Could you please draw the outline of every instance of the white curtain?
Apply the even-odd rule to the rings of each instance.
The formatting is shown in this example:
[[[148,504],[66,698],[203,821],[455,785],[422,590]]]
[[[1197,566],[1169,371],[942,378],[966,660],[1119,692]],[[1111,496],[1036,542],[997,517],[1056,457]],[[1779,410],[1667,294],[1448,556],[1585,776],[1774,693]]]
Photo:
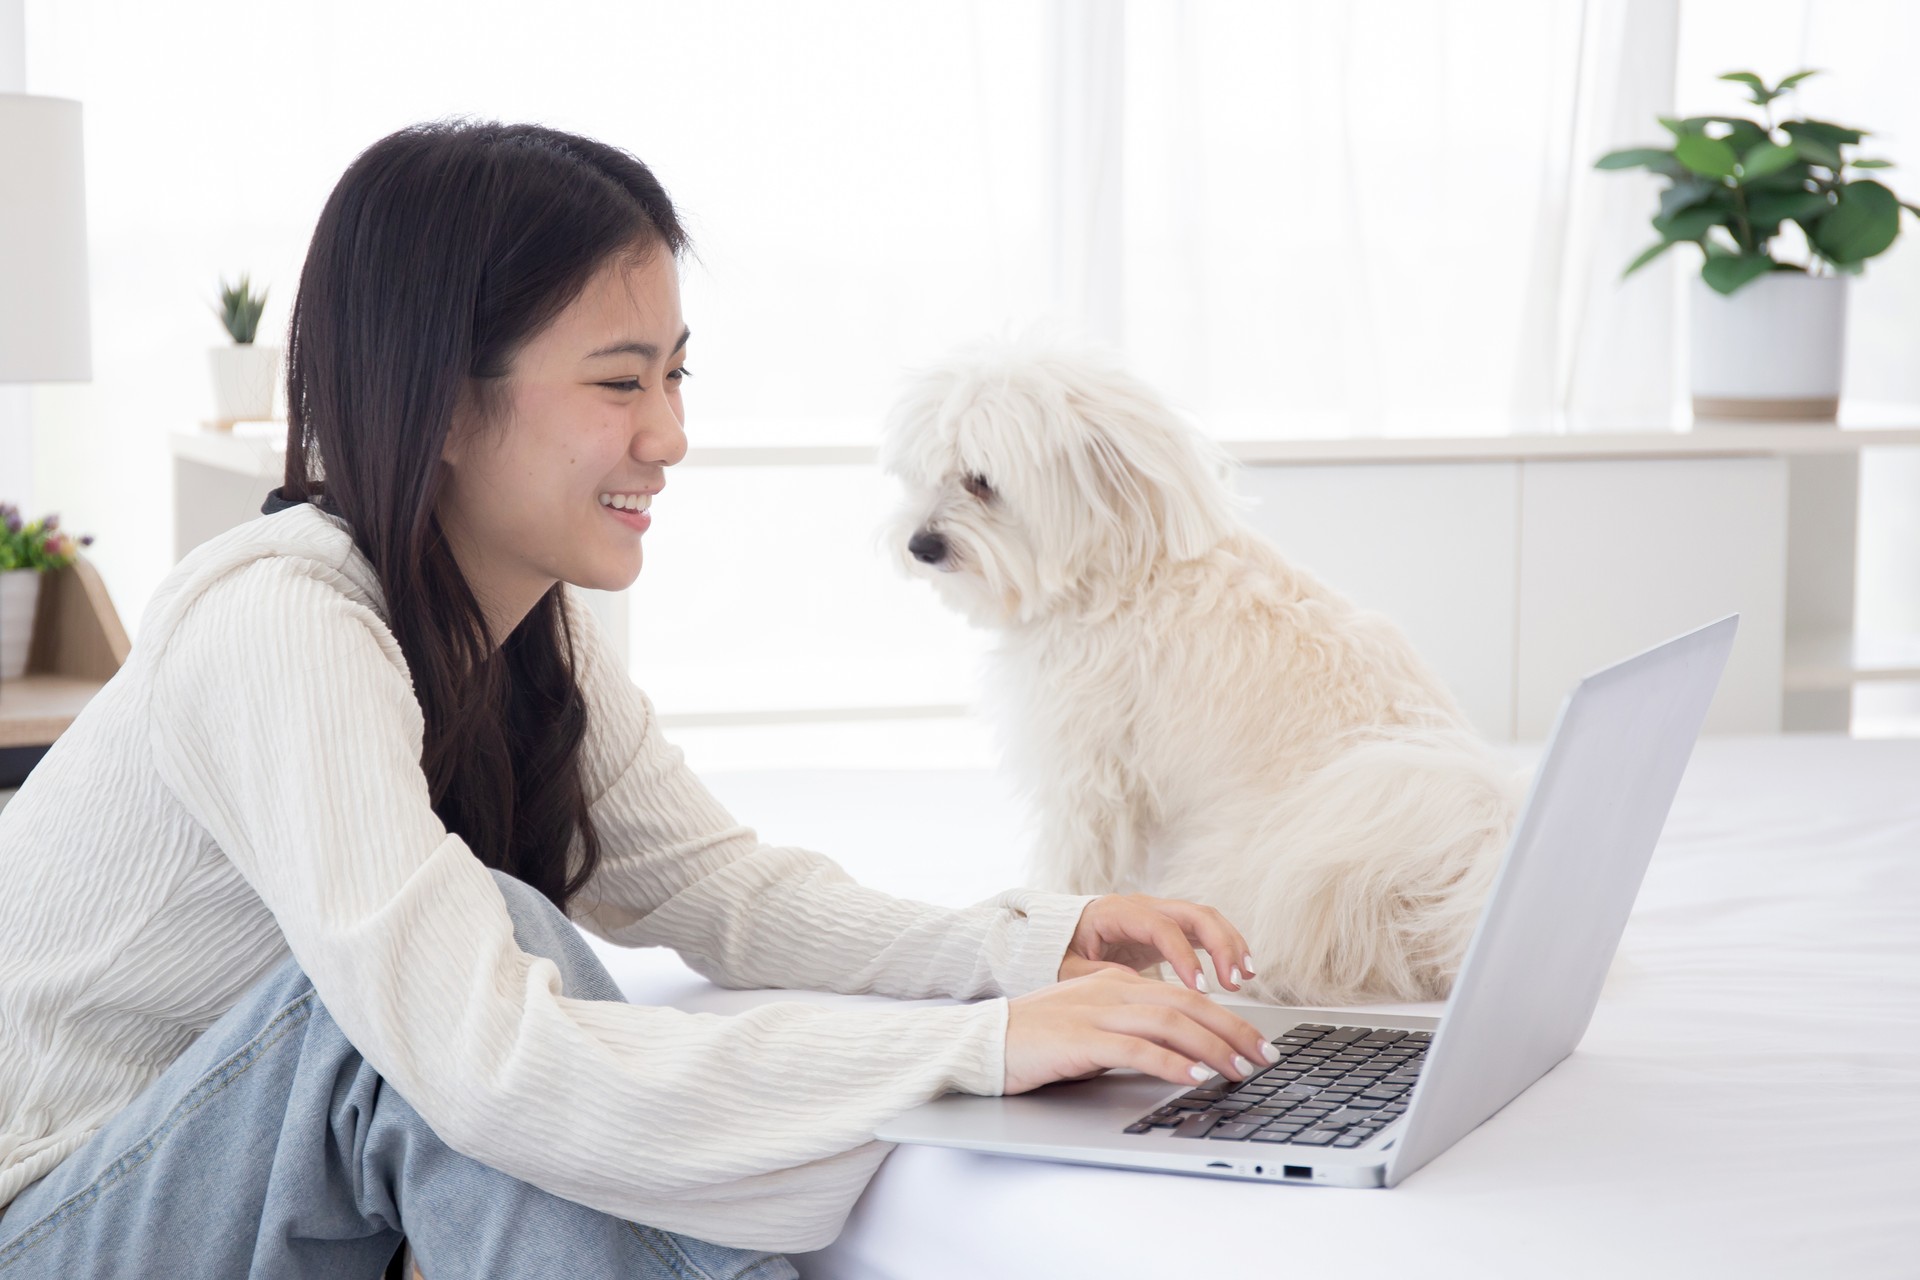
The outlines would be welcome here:
[[[1124,201],[1090,207],[1083,238],[1119,241],[1110,268],[1118,313],[1087,316],[1089,331],[1121,334],[1132,363],[1182,400],[1212,433],[1226,438],[1615,427],[1665,420],[1674,396],[1672,278],[1652,272],[1617,286],[1618,271],[1646,241],[1644,179],[1594,172],[1592,159],[1671,109],[1678,0],[1384,0],[1337,4],[1233,0],[1132,0],[1124,10]]]

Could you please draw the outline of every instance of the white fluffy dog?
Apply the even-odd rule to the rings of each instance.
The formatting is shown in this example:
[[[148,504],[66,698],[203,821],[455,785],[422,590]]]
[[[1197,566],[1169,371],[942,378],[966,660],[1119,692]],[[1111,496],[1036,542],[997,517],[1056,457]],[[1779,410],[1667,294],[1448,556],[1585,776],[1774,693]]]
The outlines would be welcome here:
[[[1041,830],[1029,877],[1034,886],[1078,893],[1141,892],[1215,905],[1247,936],[1258,971],[1243,990],[1276,1003],[1334,1004],[1441,999],[1449,992],[1524,794],[1524,776],[1478,738],[1448,691],[1387,617],[1361,610],[1276,552],[1240,518],[1224,454],[1103,353],[1030,338],[983,342],[917,374],[889,414],[881,462],[910,492],[888,535],[902,562],[976,625],[1000,631],[987,700],[1014,776],[1036,804]]]

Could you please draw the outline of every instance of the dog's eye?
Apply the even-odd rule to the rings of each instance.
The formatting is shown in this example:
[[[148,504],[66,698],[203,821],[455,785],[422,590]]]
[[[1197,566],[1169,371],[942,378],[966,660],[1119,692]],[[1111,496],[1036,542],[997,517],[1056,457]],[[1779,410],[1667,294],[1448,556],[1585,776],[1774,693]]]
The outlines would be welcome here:
[[[963,487],[973,496],[982,501],[989,501],[993,496],[993,491],[986,478],[978,474],[969,474],[963,481]]]

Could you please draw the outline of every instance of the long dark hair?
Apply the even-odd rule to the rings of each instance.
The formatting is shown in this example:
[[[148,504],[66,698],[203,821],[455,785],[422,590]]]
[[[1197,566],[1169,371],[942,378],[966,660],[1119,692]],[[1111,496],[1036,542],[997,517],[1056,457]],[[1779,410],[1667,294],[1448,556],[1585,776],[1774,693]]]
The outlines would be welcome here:
[[[405,657],[426,724],[421,763],[435,812],[482,860],[538,888],[562,910],[593,875],[600,854],[578,765],[588,712],[573,675],[575,646],[556,583],[495,653],[483,612],[451,553],[433,512],[445,477],[441,449],[458,403],[472,405],[484,426],[501,423],[509,396],[504,381],[515,353],[574,300],[597,271],[617,256],[636,261],[663,249],[677,258],[690,243],[666,193],[647,166],[618,148],[537,125],[446,121],[409,126],[374,143],[350,164],[321,211],[302,271],[287,338],[288,447],[282,497],[314,503],[345,520],[379,579],[391,628]],[[577,836],[582,857],[567,865]]]

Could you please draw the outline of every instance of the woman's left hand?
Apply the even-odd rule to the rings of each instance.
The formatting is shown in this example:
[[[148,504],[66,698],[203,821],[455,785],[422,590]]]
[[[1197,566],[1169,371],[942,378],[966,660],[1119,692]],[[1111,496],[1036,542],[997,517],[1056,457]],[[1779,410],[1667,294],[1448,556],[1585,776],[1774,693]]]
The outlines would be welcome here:
[[[1182,900],[1164,899],[1142,894],[1109,894],[1097,898],[1085,906],[1057,976],[1062,981],[1103,968],[1127,968],[1136,972],[1167,960],[1187,986],[1204,991],[1196,944],[1209,953],[1216,974],[1229,990],[1238,990],[1243,974],[1254,973],[1250,952],[1241,934],[1214,908]]]

